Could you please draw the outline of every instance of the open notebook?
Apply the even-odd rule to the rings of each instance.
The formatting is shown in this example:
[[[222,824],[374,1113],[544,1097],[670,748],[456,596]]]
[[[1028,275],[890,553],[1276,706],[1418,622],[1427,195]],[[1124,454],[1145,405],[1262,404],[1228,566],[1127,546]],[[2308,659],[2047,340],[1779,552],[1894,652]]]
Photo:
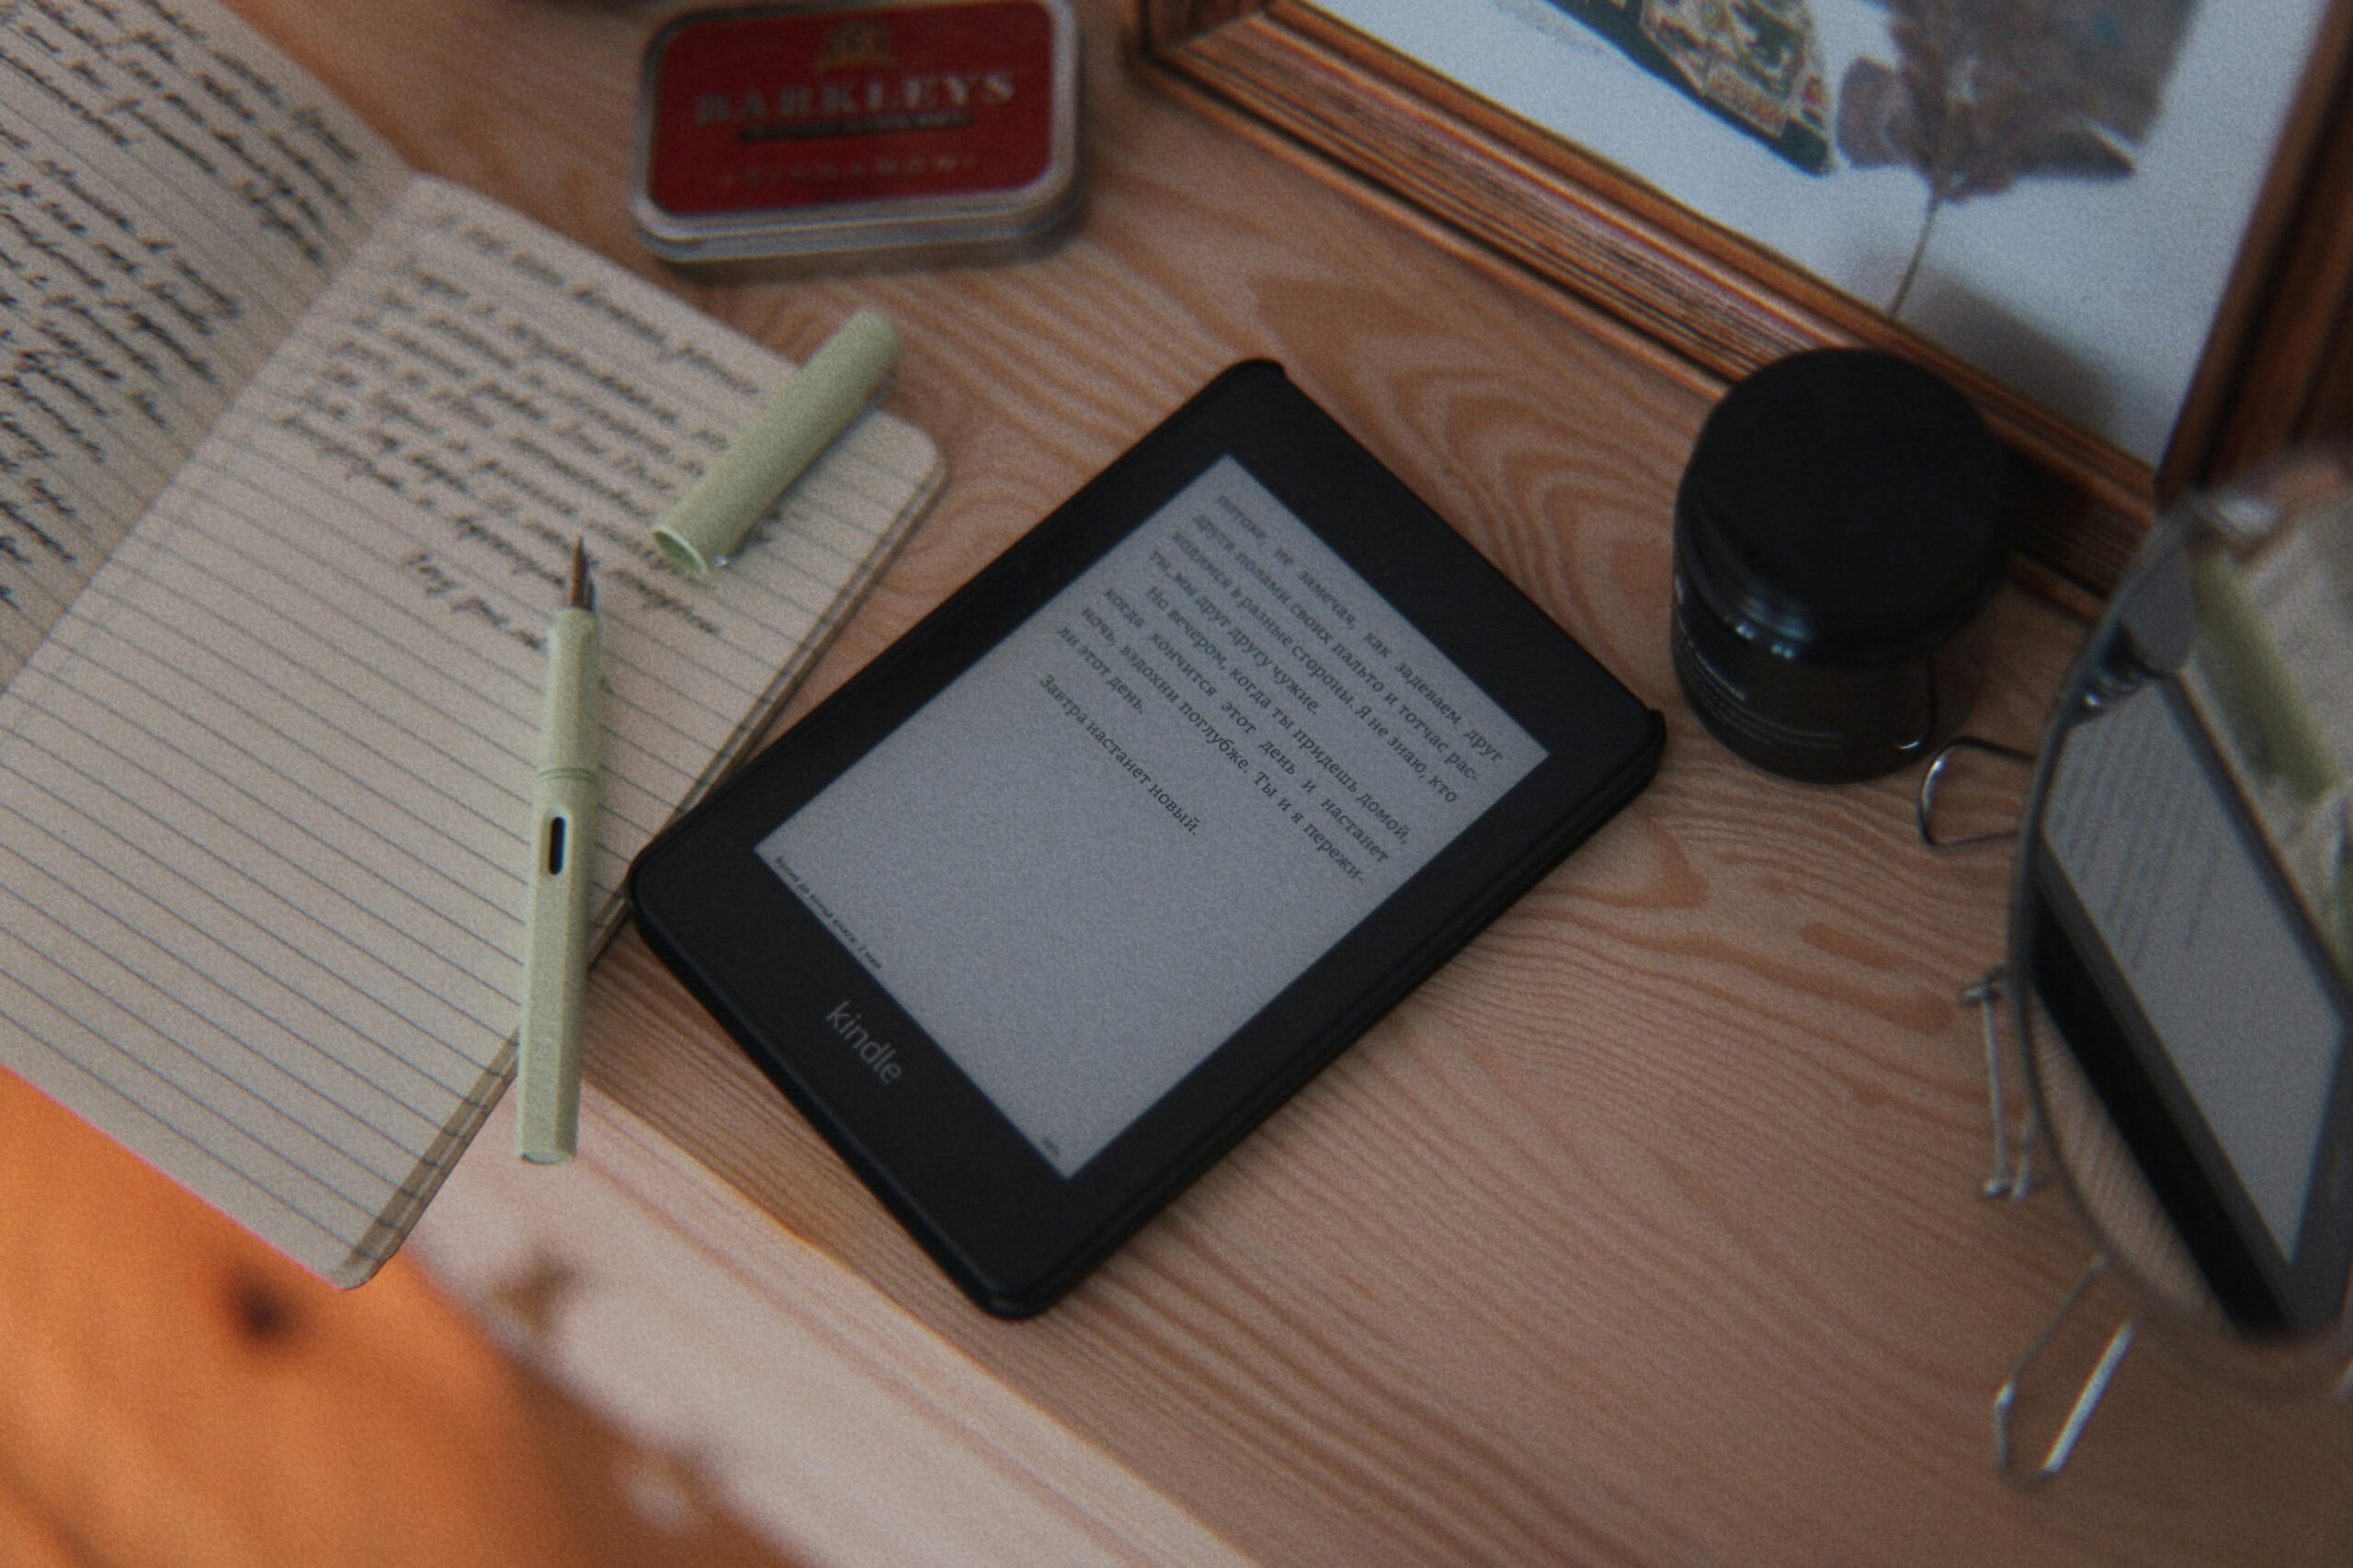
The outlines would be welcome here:
[[[692,584],[664,566],[645,530],[791,367],[623,271],[489,201],[418,174],[258,37],[206,0],[56,0],[0,14],[1,101],[0,376],[0,1061],[323,1275],[357,1284],[396,1247],[495,1100],[513,1065],[541,642],[575,534],[596,561],[608,686],[598,930],[610,932],[629,858],[753,740],[940,480],[934,445],[899,419],[870,412],[817,463],[727,571]]]

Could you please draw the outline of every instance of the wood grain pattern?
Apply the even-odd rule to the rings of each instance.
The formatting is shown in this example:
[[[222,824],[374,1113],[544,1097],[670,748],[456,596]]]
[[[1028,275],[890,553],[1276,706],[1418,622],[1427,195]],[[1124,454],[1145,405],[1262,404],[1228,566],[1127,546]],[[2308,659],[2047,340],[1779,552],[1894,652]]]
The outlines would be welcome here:
[[[1281,159],[1134,62],[1125,11],[1087,0],[1087,210],[1067,244],[1030,263],[811,278],[695,277],[661,269],[628,233],[626,142],[638,48],[676,6],[620,0],[238,0],[416,162],[524,209],[790,354],[806,354],[854,304],[883,308],[909,339],[892,406],[938,437],[949,489],[798,699],[817,700],[1228,361],[1268,353],[1670,722],[1668,756],[1654,788],[1191,1189],[1063,1306],[1027,1324],[983,1319],[957,1294],[630,934],[593,977],[587,1071],[599,1111],[581,1174],[702,1260],[673,1279],[657,1233],[616,1247],[611,1272],[653,1300],[603,1320],[598,1344],[627,1370],[639,1325],[700,1322],[686,1279],[717,1270],[892,1392],[867,1436],[908,1485],[980,1488],[1031,1462],[1021,1494],[1056,1500],[1033,1545],[1085,1537],[1108,1556],[1233,1552],[1267,1562],[2298,1563],[2344,1560],[2353,1504],[2353,1438],[2338,1409],[2255,1401],[2146,1356],[2131,1364],[2064,1482],[2029,1498],[1989,1473],[1986,1399],[2083,1262],[2084,1235],[2056,1196],[2013,1207],[1981,1202],[1985,1127],[1974,1025],[1953,995],[1999,952],[2006,871],[2001,852],[1933,856],[1913,839],[1909,778],[1824,790],[1769,779],[1716,748],[1687,714],[1667,664],[1668,505],[1711,390],[1597,312],[1540,298],[1512,267]],[[103,1423],[90,1440],[45,1441],[22,1412],[111,1409],[97,1353],[49,1367],[48,1403],[0,1393],[0,1482],[40,1455],[40,1485],[0,1484],[0,1547],[128,1560],[149,1538],[88,1552],[78,1543],[115,1517]],[[2028,744],[2082,628],[2044,598],[2006,591],[1996,679],[1972,728]],[[75,1290],[46,1293],[39,1263],[10,1268],[10,1343],[72,1346]],[[1017,1510],[985,1540],[916,1525],[880,1558],[1029,1561]],[[466,1271],[450,1252],[442,1279],[494,1322],[540,1297],[528,1270]],[[696,1377],[756,1389],[768,1340],[709,1334]],[[392,1276],[320,1311],[339,1334],[415,1315]],[[182,1280],[162,1221],[119,1254],[125,1290]],[[209,1520],[249,1478],[199,1467],[173,1500]],[[321,1454],[400,1454],[400,1432],[318,1426]],[[444,1193],[506,1191],[494,1132]],[[6,1256],[55,1256],[12,1205]],[[137,1328],[169,1344],[183,1306],[161,1294]],[[492,1381],[517,1373],[461,1346],[445,1355]],[[861,1484],[781,1470],[779,1487]],[[569,1213],[539,1223],[593,1250]]]
[[[1665,199],[1650,187],[1299,0],[1200,6],[1176,0],[1148,7],[1152,53],[1171,71],[1279,127],[1313,155],[1334,158],[1555,284],[1594,301],[1715,375],[1736,375],[1803,347],[1863,343],[1897,348],[1967,390],[2031,477],[2018,514],[2024,545],[2065,574],[2103,589],[2112,583],[2156,506],[2203,477],[2229,473],[2313,430],[2307,412],[2327,377],[2344,369],[2344,345],[2328,330],[2353,288],[2353,260],[2336,242],[2353,210],[2353,189],[2334,173],[2328,143],[2340,143],[2353,46],[2353,5],[2336,5],[2311,51],[2311,74],[2289,108],[2270,173],[2169,449],[2154,467],[2069,424],[1875,310]]]
[[[694,1494],[805,1562],[861,1562],[925,1556],[946,1562],[1140,1562],[1236,1565],[1246,1560],[1130,1471],[1021,1398],[819,1249],[795,1243],[686,1153],[591,1089],[581,1113],[597,1157],[551,1171],[508,1160],[467,1160],[411,1241],[439,1281],[482,1308],[522,1362],[605,1409],[650,1452],[672,1454]],[[512,1138],[513,1107],[505,1105],[483,1136]]]

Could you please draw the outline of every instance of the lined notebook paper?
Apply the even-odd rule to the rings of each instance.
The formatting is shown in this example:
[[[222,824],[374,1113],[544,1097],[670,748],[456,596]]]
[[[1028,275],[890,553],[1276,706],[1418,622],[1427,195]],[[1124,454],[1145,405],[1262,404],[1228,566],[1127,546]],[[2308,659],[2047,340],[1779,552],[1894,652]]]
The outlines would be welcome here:
[[[543,635],[575,534],[597,562],[608,687],[598,929],[611,929],[629,858],[748,744],[938,483],[937,450],[917,430],[872,412],[835,444],[727,570],[694,585],[662,567],[644,530],[790,367],[571,244],[447,183],[405,175],[367,228],[184,456],[140,442],[157,477],[118,545],[97,536],[44,576],[0,549],[1,610],[46,601],[50,623],[0,693],[0,1060],[320,1273],[347,1285],[367,1278],[404,1235],[495,1099],[512,1068]],[[119,505],[136,463],[98,461],[45,482],[84,517]],[[223,17],[186,8],[207,24],[203,48],[263,49]],[[160,236],[163,216],[134,209],[140,180],[124,178],[116,209]],[[45,411],[18,400],[0,435],[36,431]],[[108,200],[84,166],[79,196]]]

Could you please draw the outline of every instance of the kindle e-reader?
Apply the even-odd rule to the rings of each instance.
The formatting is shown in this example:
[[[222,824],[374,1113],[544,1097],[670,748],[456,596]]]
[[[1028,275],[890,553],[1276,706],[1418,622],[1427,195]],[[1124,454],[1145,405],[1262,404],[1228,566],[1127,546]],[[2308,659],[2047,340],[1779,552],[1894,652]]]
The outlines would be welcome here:
[[[2054,733],[2023,884],[2030,974],[2042,1001],[2231,1323],[2259,1334],[2305,1334],[2340,1320],[2353,1267],[2353,1003],[2325,935],[2310,918],[2180,676],[2162,673],[2129,692],[2071,704]]]
[[[1268,361],[1226,371],[795,726],[727,787],[652,845],[631,869],[631,898],[647,941],[959,1284],[986,1310],[1014,1317],[1045,1308],[1643,787],[1660,756],[1663,723]]]

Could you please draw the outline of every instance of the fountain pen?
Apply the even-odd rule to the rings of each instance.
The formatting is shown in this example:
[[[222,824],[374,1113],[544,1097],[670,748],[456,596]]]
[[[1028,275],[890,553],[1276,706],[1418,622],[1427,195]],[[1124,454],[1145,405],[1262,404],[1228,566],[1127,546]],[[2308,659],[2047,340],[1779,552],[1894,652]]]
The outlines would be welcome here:
[[[551,623],[539,753],[532,791],[533,829],[518,1053],[517,1154],[537,1165],[570,1161],[576,1150],[582,1016],[589,947],[588,919],[596,858],[600,774],[600,634],[583,544],[575,540],[566,600]]]

